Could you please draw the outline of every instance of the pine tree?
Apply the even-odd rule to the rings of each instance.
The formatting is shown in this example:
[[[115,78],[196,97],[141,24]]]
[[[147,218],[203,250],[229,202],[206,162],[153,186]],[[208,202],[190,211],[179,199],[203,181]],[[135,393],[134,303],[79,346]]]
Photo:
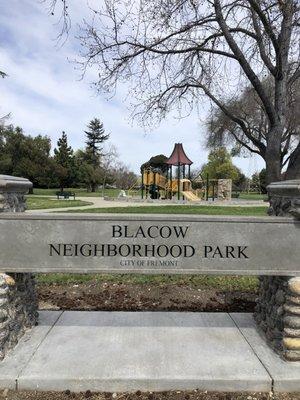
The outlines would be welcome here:
[[[95,118],[91,120],[87,127],[89,129],[85,131],[86,137],[86,157],[87,161],[93,168],[93,174],[91,174],[95,177],[91,180],[91,191],[95,193],[97,184],[98,178],[96,179],[99,175],[100,164],[102,153],[103,148],[101,145],[109,138],[109,134],[105,134],[105,129],[104,131],[103,123],[99,119]]]
[[[57,167],[57,172],[56,170],[60,184],[60,188],[62,192],[65,186],[68,186],[72,181],[72,177],[73,155],[73,151],[71,146],[68,146],[67,134],[63,130],[62,134],[57,143],[57,148],[54,149],[54,159],[56,163]]]
[[[105,129],[104,131],[103,123],[99,119],[95,118],[87,125],[88,129],[85,133],[87,138],[86,143],[86,150],[90,158],[90,162],[94,167],[98,167],[100,163],[100,156],[101,158],[103,147],[102,149],[101,144],[109,139],[109,134],[105,134]]]

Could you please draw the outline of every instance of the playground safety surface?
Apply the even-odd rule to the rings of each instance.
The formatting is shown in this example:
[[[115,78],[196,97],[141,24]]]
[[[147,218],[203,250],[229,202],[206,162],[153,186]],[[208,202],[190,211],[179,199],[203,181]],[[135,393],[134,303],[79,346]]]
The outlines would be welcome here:
[[[0,387],[4,389],[85,392],[89,391],[104,392],[192,390],[231,392],[241,391],[254,392],[300,392],[300,363],[288,363],[283,361],[269,348],[258,334],[251,314],[241,313],[129,312],[105,312],[43,311],[40,315],[40,324],[25,334],[15,349],[0,364]]]

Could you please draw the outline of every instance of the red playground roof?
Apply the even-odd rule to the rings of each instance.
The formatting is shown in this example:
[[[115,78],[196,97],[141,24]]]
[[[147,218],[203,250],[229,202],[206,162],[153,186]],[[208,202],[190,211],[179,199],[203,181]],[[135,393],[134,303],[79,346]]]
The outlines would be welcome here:
[[[194,163],[187,157],[187,156],[183,148],[182,143],[176,143],[175,145],[172,153],[168,160],[167,159],[166,164],[171,165],[177,166],[180,165],[190,165]]]

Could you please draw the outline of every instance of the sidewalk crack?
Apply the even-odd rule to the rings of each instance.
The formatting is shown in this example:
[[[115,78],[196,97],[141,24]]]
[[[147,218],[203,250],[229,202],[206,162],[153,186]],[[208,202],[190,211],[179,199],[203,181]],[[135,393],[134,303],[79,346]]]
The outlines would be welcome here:
[[[231,313],[228,313],[235,326],[236,326],[239,331],[252,350],[255,355],[269,376],[271,380],[271,385],[270,392],[274,393],[273,392],[274,386],[274,380],[268,368],[263,362],[260,357],[258,353],[247,338],[246,336],[240,328],[233,317],[232,317]],[[252,317],[252,314],[251,315]]]
[[[20,377],[23,373],[24,371],[30,363],[32,359],[42,344],[48,336],[52,330],[56,325],[62,316],[64,312],[65,311],[61,311],[61,312],[55,320],[51,327],[50,328],[37,346],[26,363],[26,364],[19,372],[16,379],[16,390],[20,389],[19,388],[19,381],[18,381]]]

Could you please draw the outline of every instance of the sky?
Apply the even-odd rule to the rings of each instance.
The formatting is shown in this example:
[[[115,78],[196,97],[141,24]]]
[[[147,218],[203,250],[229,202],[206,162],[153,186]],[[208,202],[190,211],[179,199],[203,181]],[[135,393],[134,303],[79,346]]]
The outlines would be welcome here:
[[[200,110],[183,119],[177,119],[175,112],[157,127],[146,131],[131,118],[131,111],[127,108],[126,87],[121,87],[114,97],[109,99],[95,93],[91,87],[92,73],[86,75],[83,80],[74,60],[78,57],[79,43],[76,37],[77,29],[83,18],[89,18],[86,0],[74,0],[72,11],[72,28],[68,38],[63,45],[58,45],[56,39],[59,29],[56,16],[50,16],[45,3],[41,0],[0,0],[0,69],[7,73],[8,77],[0,80],[1,99],[0,104],[0,115],[11,113],[9,123],[22,127],[25,133],[34,136],[40,134],[50,136],[53,149],[63,130],[67,133],[69,142],[74,149],[84,148],[84,131],[89,121],[96,117],[103,122],[106,132],[110,134],[110,142],[116,146],[121,160],[136,172],[140,172],[138,167],[152,156],[159,154],[170,155],[176,142],[181,142],[188,156],[194,163],[194,167],[198,168],[207,161],[207,152],[204,147],[205,119],[208,115],[209,103],[203,102]],[[247,159],[235,157],[233,161],[248,176],[264,167],[259,155]]]

